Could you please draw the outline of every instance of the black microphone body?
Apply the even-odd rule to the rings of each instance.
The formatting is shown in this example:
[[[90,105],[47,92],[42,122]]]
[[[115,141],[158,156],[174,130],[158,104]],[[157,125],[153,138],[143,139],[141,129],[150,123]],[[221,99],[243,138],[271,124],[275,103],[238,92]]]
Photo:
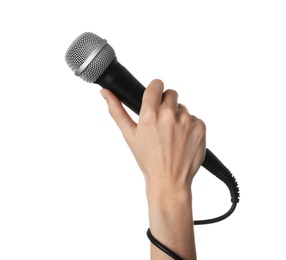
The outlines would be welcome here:
[[[115,58],[98,79],[93,83],[96,83],[103,87],[108,89],[114,93],[118,97],[120,101],[137,114],[139,115],[140,109],[141,108],[143,95],[146,88],[142,84],[123,66],[118,62],[117,58]]]

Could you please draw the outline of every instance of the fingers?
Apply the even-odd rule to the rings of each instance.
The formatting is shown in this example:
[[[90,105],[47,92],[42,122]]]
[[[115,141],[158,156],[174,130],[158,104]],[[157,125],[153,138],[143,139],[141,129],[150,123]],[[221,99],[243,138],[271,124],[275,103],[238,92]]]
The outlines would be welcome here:
[[[169,89],[164,92],[163,97],[162,105],[170,106],[171,107],[178,108],[178,102],[177,104],[178,98],[178,94],[175,90]]]
[[[187,107],[182,104],[178,104],[178,94],[175,90],[169,89],[164,92],[164,85],[162,81],[157,79],[152,81],[146,89],[143,97],[141,110],[140,115],[145,115],[149,116],[151,111],[156,113],[158,110],[160,106],[168,107],[172,107],[182,112],[186,112],[189,113]]]
[[[178,106],[179,110],[185,112],[189,113],[189,112],[186,106],[182,104],[179,103]]]
[[[143,114],[143,118],[145,118],[155,114],[159,111],[159,106],[172,107],[178,109],[177,111],[185,112],[189,113],[187,108],[183,105],[178,103],[178,94],[176,91],[169,89],[164,92],[164,83],[160,80],[153,80],[145,90],[142,102],[142,106],[140,112],[141,117]],[[107,89],[103,88],[100,92],[102,96],[106,99],[110,114],[120,129],[125,138],[127,142],[135,133],[136,128],[137,124],[131,118],[122,105],[120,101],[112,92]]]
[[[103,88],[100,92],[103,97],[106,101],[109,109],[109,112],[112,117],[120,129],[123,135],[127,142],[134,134],[135,128],[137,125],[132,119],[129,115],[124,108],[122,104],[119,100],[112,92],[107,89]]]
[[[148,86],[145,91],[143,97],[142,102],[142,106],[140,111],[140,115],[141,113],[145,113],[149,111],[157,111],[162,102],[162,98],[164,87],[164,85],[162,81],[160,80],[153,80]]]

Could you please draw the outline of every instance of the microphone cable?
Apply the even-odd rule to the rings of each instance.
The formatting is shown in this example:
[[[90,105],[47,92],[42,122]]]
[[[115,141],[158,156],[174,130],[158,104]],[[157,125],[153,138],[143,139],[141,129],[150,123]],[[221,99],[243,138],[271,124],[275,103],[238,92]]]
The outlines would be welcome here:
[[[202,220],[195,220],[193,225],[199,225],[210,224],[218,222],[223,220],[230,216],[234,211],[239,201],[239,196],[240,196],[238,184],[235,178],[232,174],[219,160],[209,149],[206,149],[206,158],[202,165],[205,168],[226,184],[230,192],[232,205],[230,209],[224,214],[218,217],[210,219]],[[147,236],[152,243],[153,244],[171,257],[176,260],[184,260],[180,256],[175,253],[159,242],[152,234],[149,227],[147,231]]]

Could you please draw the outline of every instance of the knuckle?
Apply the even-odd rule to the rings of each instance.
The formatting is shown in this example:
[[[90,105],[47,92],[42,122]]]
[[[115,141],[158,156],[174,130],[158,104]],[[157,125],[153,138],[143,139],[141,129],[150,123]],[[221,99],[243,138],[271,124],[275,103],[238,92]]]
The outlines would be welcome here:
[[[181,124],[191,127],[189,126],[191,126],[193,122],[193,118],[192,117],[188,112],[183,111],[180,113],[179,120]]]
[[[173,107],[169,106],[162,106],[162,108],[160,112],[161,118],[162,120],[166,122],[167,121],[174,121],[176,119],[176,115],[177,113]]]
[[[200,119],[197,119],[196,122],[196,126],[197,132],[203,135],[207,134],[206,133],[206,126],[204,122]]]
[[[167,89],[165,92],[165,94],[176,96],[178,96],[178,95],[177,91],[176,91],[172,89]]]
[[[160,86],[164,86],[164,84],[162,80],[159,79],[155,79],[151,81],[150,86],[152,84],[153,85]]]
[[[154,91],[155,88],[157,90],[163,92],[164,88],[164,84],[162,80],[158,79],[155,79],[151,81],[147,88],[147,92],[151,90]]]
[[[163,104],[166,100],[169,100],[170,103],[171,99],[174,103],[178,98],[178,94],[175,90],[171,89],[166,89],[168,90],[164,91],[163,96],[163,101],[162,99]]]
[[[141,122],[145,123],[152,122],[156,122],[158,116],[156,111],[152,109],[145,109],[144,113],[140,114],[140,118],[139,116]]]
[[[197,133],[202,133],[200,134],[205,135],[206,131],[206,127],[205,123],[202,120],[195,117],[194,117],[187,112],[185,111],[184,111],[180,113],[180,117],[179,119],[181,123],[182,124],[191,129]]]
[[[186,106],[180,103],[179,102],[178,107],[182,112],[187,112],[188,114],[188,110]]]

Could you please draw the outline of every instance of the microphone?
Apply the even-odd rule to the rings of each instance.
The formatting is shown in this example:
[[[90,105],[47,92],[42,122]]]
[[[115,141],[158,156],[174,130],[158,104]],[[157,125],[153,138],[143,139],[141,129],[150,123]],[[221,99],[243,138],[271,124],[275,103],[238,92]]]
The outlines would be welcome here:
[[[119,100],[134,112],[139,115],[145,88],[127,69],[118,62],[115,52],[112,47],[108,44],[106,40],[91,32],[85,32],[79,36],[72,42],[67,51],[65,57],[66,62],[70,68],[74,71],[75,75],[90,83],[95,83],[100,85],[101,87],[106,88],[113,92],[119,99]],[[205,220],[194,221],[195,225],[215,223],[228,217],[234,210],[239,200],[239,189],[236,180],[232,174],[212,152],[208,149],[206,149],[206,154],[202,166],[226,184],[230,192],[232,205],[228,212],[221,216],[216,218]]]
[[[103,87],[108,89],[114,93],[119,99],[123,103],[137,114],[139,114],[143,95],[145,88],[129,71],[118,62],[114,50],[107,42],[107,41],[92,33],[87,32],[82,34],[77,38],[74,41],[70,46],[66,53],[66,61],[69,66],[75,73],[78,76],[84,80],[91,83],[96,83]]]

